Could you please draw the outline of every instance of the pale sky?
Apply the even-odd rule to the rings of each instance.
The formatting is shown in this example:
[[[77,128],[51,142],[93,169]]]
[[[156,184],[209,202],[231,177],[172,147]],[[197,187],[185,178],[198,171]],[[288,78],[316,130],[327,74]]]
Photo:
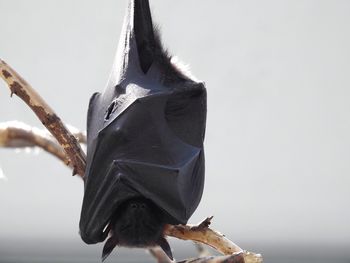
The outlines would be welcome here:
[[[165,46],[187,64],[198,79],[205,81],[208,93],[208,116],[205,146],[206,156],[206,183],[202,202],[190,221],[194,224],[207,216],[215,215],[213,226],[238,243],[294,244],[300,242],[306,246],[320,244],[345,247],[350,245],[350,213],[349,209],[350,189],[350,1],[234,0],[210,1],[180,0],[175,1],[151,0],[154,20],[161,25]],[[85,129],[87,105],[91,93],[104,90],[116,50],[127,1],[107,0],[100,1],[36,0],[0,0],[0,56],[16,69],[49,103],[64,121],[81,129]],[[79,246],[82,242],[78,234],[78,226],[83,190],[83,183],[58,161],[45,153],[29,154],[0,149],[0,243],[16,240],[68,240]],[[10,99],[8,90],[1,80],[0,87],[0,122],[18,120],[34,126],[42,127],[32,112],[17,98]]]

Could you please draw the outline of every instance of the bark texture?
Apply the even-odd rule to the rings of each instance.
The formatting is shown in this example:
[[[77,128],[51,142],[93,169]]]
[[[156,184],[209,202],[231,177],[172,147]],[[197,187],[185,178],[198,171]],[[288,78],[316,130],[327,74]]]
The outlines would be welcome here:
[[[66,127],[58,116],[37,92],[13,69],[6,63],[0,59],[0,77],[7,83],[12,95],[15,94],[25,102],[32,110],[35,113],[42,123],[56,139],[63,148],[68,157],[69,164],[73,169],[73,175],[78,174],[84,177],[86,158],[85,154],[82,150],[77,140]]]

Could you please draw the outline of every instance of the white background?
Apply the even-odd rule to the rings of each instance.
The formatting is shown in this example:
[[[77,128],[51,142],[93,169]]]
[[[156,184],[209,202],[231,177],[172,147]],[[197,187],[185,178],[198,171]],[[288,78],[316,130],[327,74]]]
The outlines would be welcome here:
[[[238,243],[262,250],[266,244],[290,246],[342,248],[350,245],[349,175],[350,167],[350,1],[330,1],[254,0],[206,1],[184,0],[170,1],[152,0],[153,17],[161,26],[165,46],[174,54],[190,65],[193,74],[206,82],[208,94],[208,115],[206,141],[206,182],[203,200],[190,222],[196,223],[207,216],[214,215],[214,226]],[[57,112],[64,121],[85,130],[87,104],[92,92],[104,90],[116,50],[127,1],[108,0],[100,1],[48,1],[0,0],[0,57],[5,60],[29,81]],[[17,254],[19,240],[38,248],[43,240],[62,240],[83,247],[78,232],[78,226],[83,190],[83,185],[79,178],[71,178],[71,172],[58,161],[45,153],[29,154],[0,149],[0,164],[8,180],[0,179],[0,244],[7,244],[7,255]],[[10,99],[7,87],[0,82],[0,121],[19,120],[34,126],[42,127],[32,112],[17,98]]]

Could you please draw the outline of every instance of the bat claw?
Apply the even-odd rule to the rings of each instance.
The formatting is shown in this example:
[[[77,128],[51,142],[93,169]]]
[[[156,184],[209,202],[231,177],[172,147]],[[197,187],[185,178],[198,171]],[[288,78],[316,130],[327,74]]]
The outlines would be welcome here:
[[[172,262],[173,260],[173,256],[171,250],[171,249],[168,242],[167,241],[163,236],[159,241],[158,245],[159,245],[164,252],[169,258]]]
[[[103,263],[112,252],[115,247],[116,247],[118,243],[116,239],[113,236],[109,238],[106,242],[103,249],[102,256],[102,261]]]

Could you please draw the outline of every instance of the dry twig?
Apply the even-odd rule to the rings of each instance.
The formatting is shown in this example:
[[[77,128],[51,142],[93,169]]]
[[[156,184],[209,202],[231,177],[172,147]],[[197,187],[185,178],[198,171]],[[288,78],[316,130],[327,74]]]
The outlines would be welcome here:
[[[44,132],[38,129],[29,126],[23,123],[17,122],[8,122],[4,123],[0,123],[0,147],[13,148],[39,147],[55,156],[63,162],[68,166],[70,165],[69,161],[67,158],[67,156],[60,145]]]
[[[51,108],[31,86],[14,70],[0,58],[0,76],[8,85],[11,91],[11,95],[15,94],[23,100],[33,111],[36,114],[43,124],[51,133],[55,137],[66,153],[73,169],[73,174],[78,174],[82,176],[84,175],[86,159],[85,155],[76,139],[65,126],[61,120]]]
[[[165,232],[164,230],[165,235],[175,237],[179,239],[196,241],[207,245],[213,248],[219,252],[225,255],[239,255],[244,258],[244,261],[225,261],[229,258],[223,258],[223,261],[192,261],[195,262],[237,262],[254,263],[258,263],[262,262],[262,256],[258,254],[251,253],[243,250],[238,246],[230,240],[220,233],[216,231],[209,228],[211,221],[213,217],[209,217],[199,224],[197,225],[166,225]],[[209,260],[214,260],[210,258]],[[239,260],[236,258],[234,260]],[[233,260],[233,258],[229,259]]]
[[[62,161],[63,163],[71,168],[73,168],[66,154],[63,149],[52,136],[47,131],[34,128],[24,123],[16,121],[9,122],[0,123],[0,147],[9,148],[19,148],[38,147],[53,155]],[[73,134],[81,144],[86,142],[86,136],[84,132],[77,131],[75,128],[71,128]]]
[[[213,217],[211,217],[206,219],[198,225],[167,225],[165,229],[165,233],[166,235],[175,237],[180,239],[197,241],[210,246],[221,253],[225,255],[231,255],[238,252],[244,251],[238,246],[221,234],[220,233],[209,228],[209,226]]]

